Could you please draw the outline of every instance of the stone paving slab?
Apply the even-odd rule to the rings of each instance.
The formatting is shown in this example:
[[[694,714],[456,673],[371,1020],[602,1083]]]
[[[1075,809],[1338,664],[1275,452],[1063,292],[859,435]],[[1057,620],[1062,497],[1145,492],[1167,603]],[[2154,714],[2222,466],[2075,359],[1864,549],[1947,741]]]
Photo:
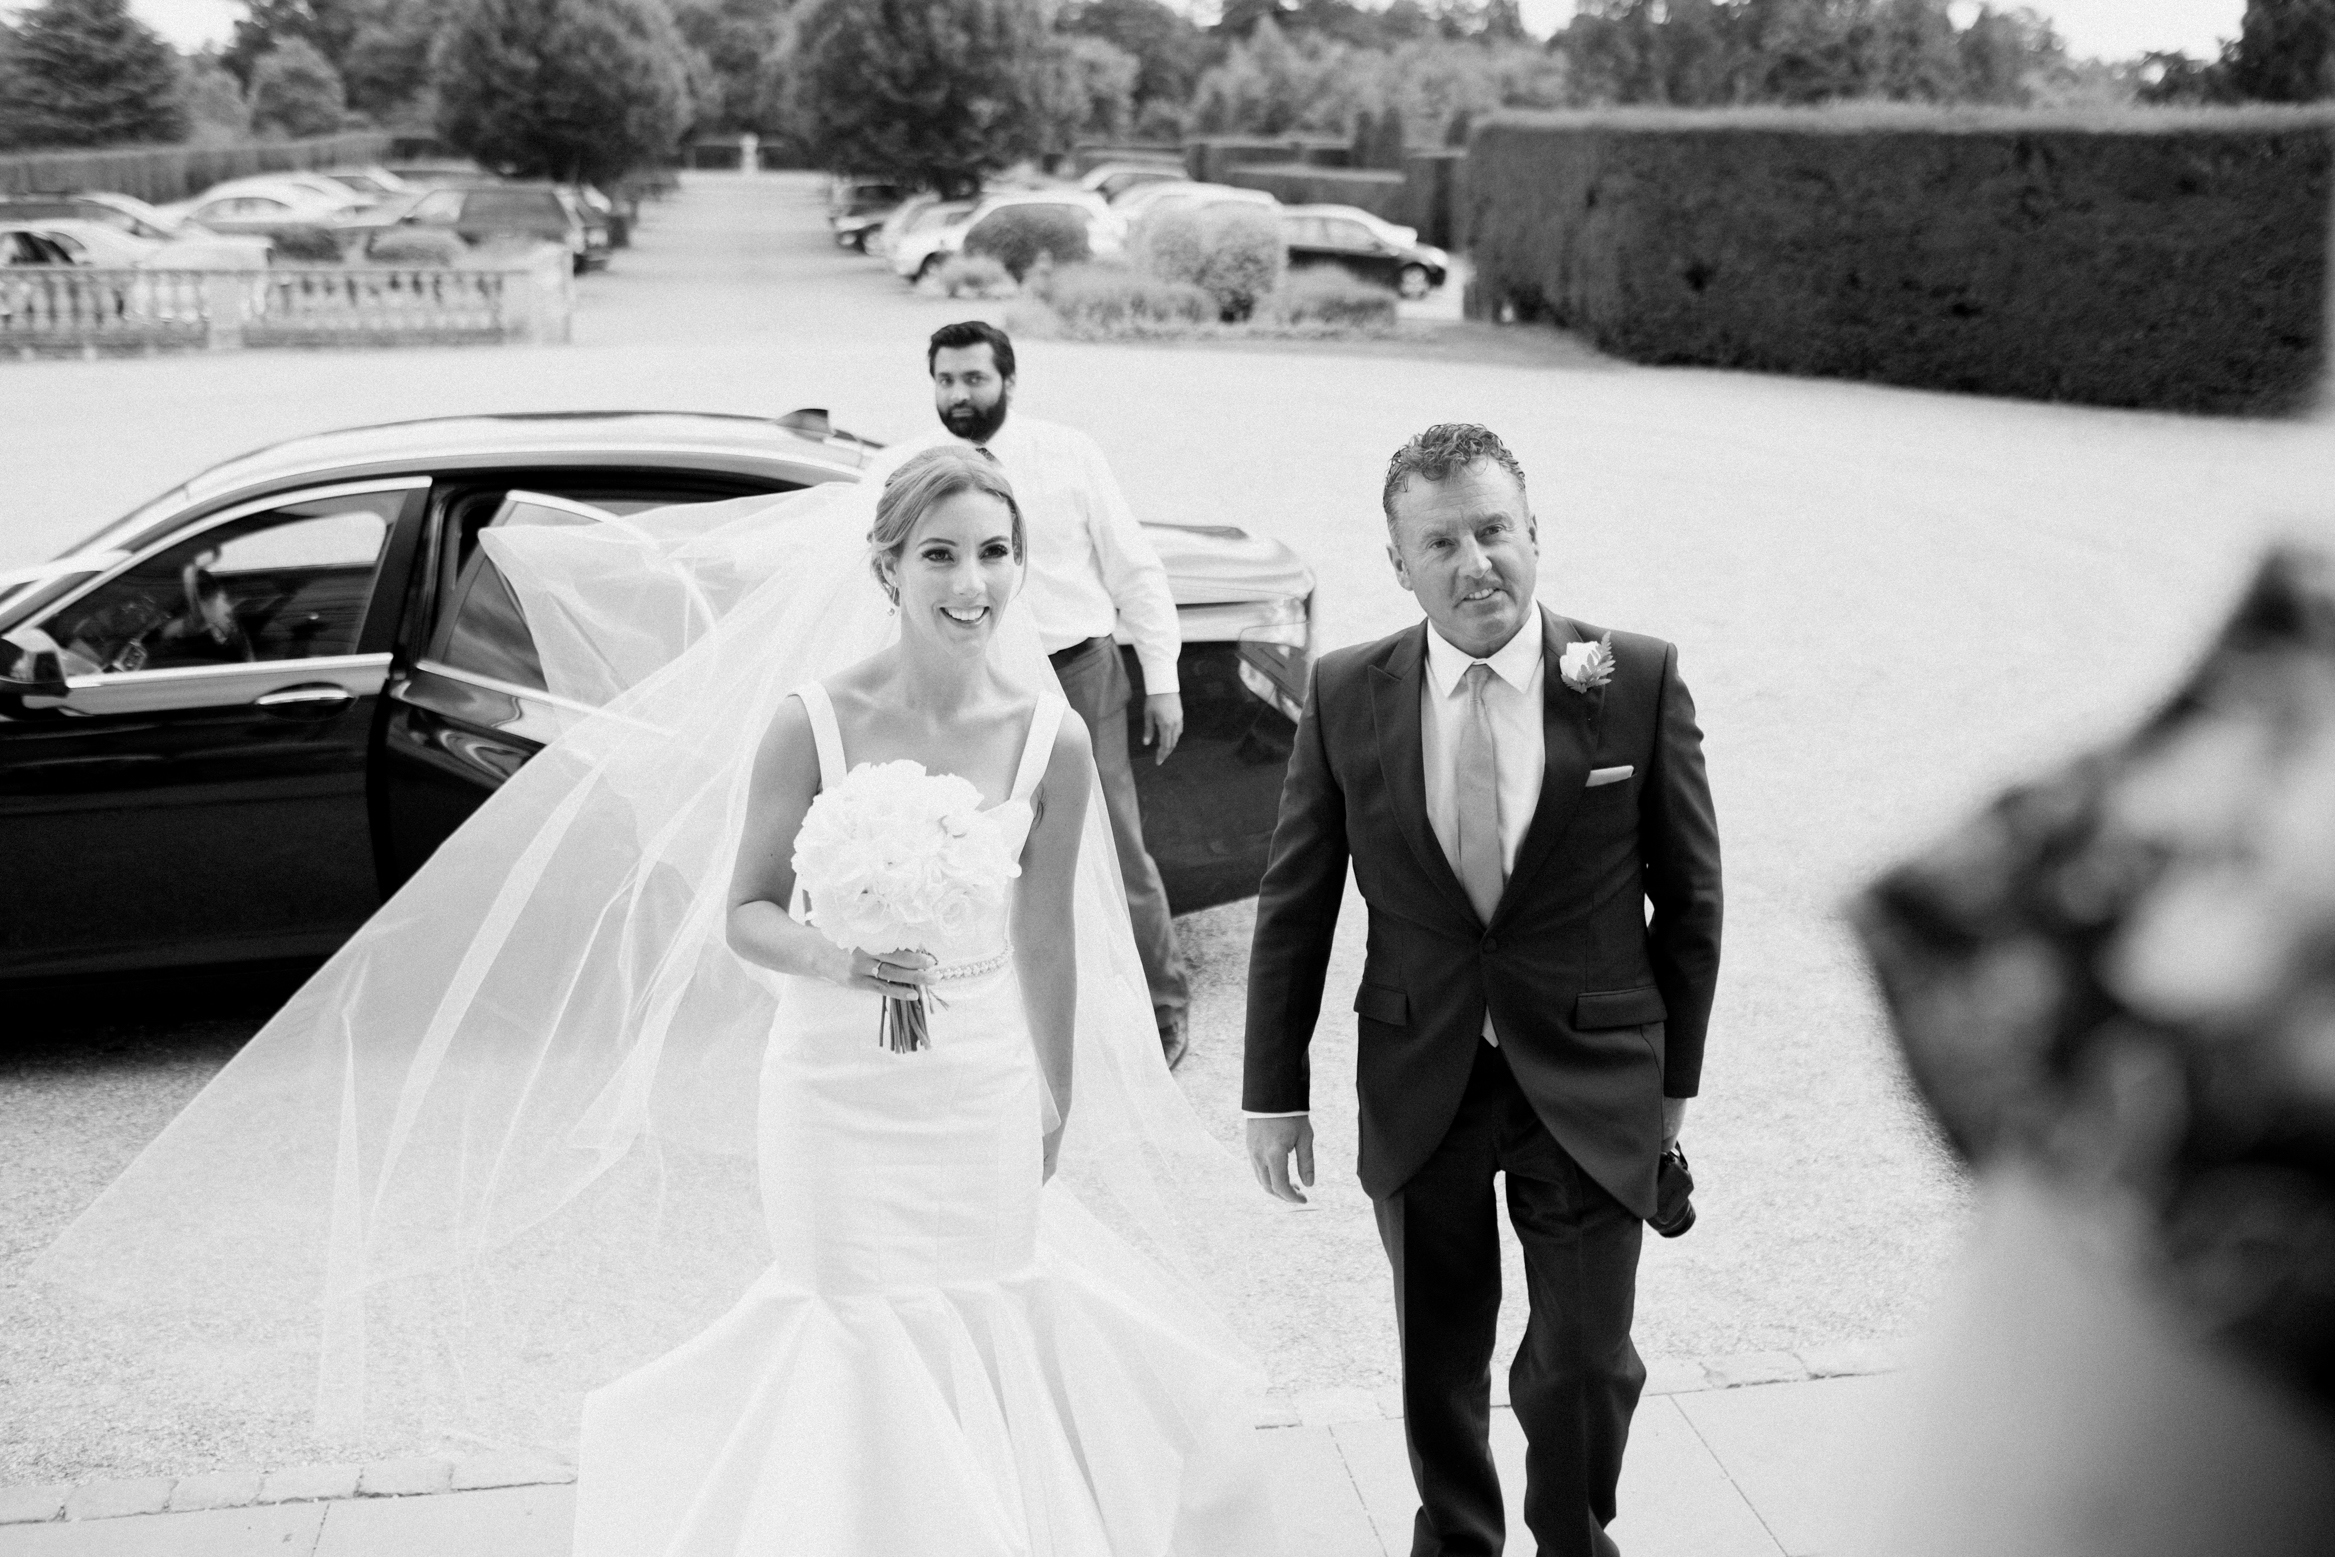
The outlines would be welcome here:
[[[1782,1551],[1749,1499],[1685,1417],[1676,1398],[1666,1396],[1643,1401],[1634,1417],[1618,1497],[1619,1513],[1610,1531],[1629,1557],[1782,1557]]]
[[[1823,1557],[1847,1548],[1855,1490],[1844,1471],[1853,1461],[1853,1451],[1878,1423],[1895,1383],[1888,1377],[1817,1380],[1758,1388],[1670,1397],[1761,1517],[1787,1557]]]
[[[356,1464],[326,1464],[289,1468],[268,1473],[257,1496],[259,1503],[271,1503],[349,1498],[356,1496],[364,1467]]]
[[[55,1483],[0,1489],[0,1526],[19,1523],[52,1521],[62,1517],[66,1501],[72,1490],[70,1484]]]
[[[361,1499],[330,1504],[312,1557],[567,1557],[572,1545],[575,1489],[570,1485],[524,1487],[395,1499]]]
[[[65,1504],[65,1517],[69,1520],[100,1520],[128,1516],[161,1513],[168,1505],[176,1481],[168,1476],[95,1483],[76,1488]]]
[[[1385,1557],[1384,1549],[1363,1506],[1360,1491],[1331,1431],[1318,1429],[1297,1431],[1275,1430],[1258,1435],[1268,1457],[1286,1557]]]
[[[258,1506],[250,1508],[0,1527],[0,1557],[313,1557],[329,1505],[310,1503]]]
[[[185,1512],[244,1507],[257,1502],[264,1478],[261,1472],[229,1470],[179,1478],[172,1490],[167,1506],[168,1512]]]

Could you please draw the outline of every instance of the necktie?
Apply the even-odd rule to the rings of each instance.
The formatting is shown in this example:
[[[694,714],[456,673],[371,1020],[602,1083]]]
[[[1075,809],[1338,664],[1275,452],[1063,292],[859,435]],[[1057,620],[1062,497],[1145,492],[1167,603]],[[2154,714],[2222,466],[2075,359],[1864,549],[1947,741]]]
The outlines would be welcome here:
[[[1458,875],[1480,917],[1489,925],[1504,888],[1505,876],[1500,824],[1496,750],[1486,696],[1493,673],[1487,663],[1472,663],[1462,678],[1463,703],[1455,756],[1454,792],[1457,804]]]

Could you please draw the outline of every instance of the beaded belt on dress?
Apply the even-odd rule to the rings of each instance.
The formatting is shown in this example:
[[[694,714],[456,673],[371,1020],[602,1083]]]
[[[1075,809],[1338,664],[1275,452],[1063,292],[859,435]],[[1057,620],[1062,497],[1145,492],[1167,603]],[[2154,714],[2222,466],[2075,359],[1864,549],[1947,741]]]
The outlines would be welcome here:
[[[934,981],[971,979],[993,972],[1007,965],[1011,956],[1010,947],[984,958],[969,961],[936,965],[927,970],[927,978]]]

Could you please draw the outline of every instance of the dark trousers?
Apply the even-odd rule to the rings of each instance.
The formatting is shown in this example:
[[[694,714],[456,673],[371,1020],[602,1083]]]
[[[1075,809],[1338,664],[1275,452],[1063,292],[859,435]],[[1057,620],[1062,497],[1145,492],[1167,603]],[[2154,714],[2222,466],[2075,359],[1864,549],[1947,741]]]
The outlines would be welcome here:
[[[1419,1172],[1375,1209],[1393,1271],[1402,1357],[1406,1439],[1422,1506],[1415,1523],[1412,1557],[1475,1557],[1504,1550],[1504,1507],[1488,1439],[1490,1367],[1502,1287],[1493,1175],[1504,1171],[1509,1215],[1523,1248],[1530,1309],[1528,1328],[1510,1374],[1510,1400],[1527,1440],[1525,1518],[1541,1557],[1606,1557],[1618,1550],[1603,1528],[1611,1521],[1629,1423],[1646,1375],[1629,1334],[1643,1225],[1578,1165],[1541,1124],[1499,1050],[1480,1042],[1470,1082],[1449,1133]]]
[[[1134,777],[1130,761],[1127,711],[1132,689],[1116,646],[1110,637],[1096,637],[1050,655],[1067,701],[1088,726],[1118,857],[1135,938],[1157,1016],[1183,1015],[1189,1004],[1188,973],[1177,942],[1164,886],[1144,843]]]

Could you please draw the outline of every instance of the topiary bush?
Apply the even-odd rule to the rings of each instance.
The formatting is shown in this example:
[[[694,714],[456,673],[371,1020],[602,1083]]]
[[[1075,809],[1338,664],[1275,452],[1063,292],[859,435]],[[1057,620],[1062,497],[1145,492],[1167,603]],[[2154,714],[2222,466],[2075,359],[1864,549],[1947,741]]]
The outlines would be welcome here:
[[[1358,278],[1335,266],[1303,268],[1290,272],[1274,302],[1274,312],[1280,322],[1300,326],[1310,325],[1330,330],[1389,333],[1397,326],[1399,313],[1396,293]]]
[[[1278,290],[1286,272],[1287,248],[1279,211],[1248,204],[1228,204],[1204,209],[1200,216],[1203,257],[1196,281],[1215,297],[1223,320],[1243,321]]]
[[[1165,280],[1128,267],[1090,264],[1065,268],[1051,275],[1044,297],[1068,334],[1085,337],[1117,337],[1190,333],[1217,320],[1219,309],[1213,294],[1192,283]]]
[[[365,247],[364,256],[369,263],[423,267],[452,267],[467,254],[467,245],[452,232],[419,228],[398,228],[376,235]]]
[[[1142,269],[1162,281],[1198,284],[1206,254],[1200,214],[1195,209],[1178,204],[1149,211],[1136,226],[1131,245],[1132,256]]]
[[[1050,254],[1056,264],[1071,264],[1089,259],[1091,252],[1088,222],[1059,205],[1004,206],[983,217],[965,236],[964,254],[993,257],[1016,281],[1025,276],[1041,254]]]
[[[2258,415],[2300,409],[2314,398],[2325,363],[2333,114],[2318,108],[2055,113],[1865,108],[1836,110],[1640,111],[1497,115],[1476,125],[1462,199],[1475,269],[1469,312],[1552,320],[1627,358],[1853,378],[1929,388],[2134,407]]]
[[[934,287],[950,298],[968,297],[982,299],[1013,295],[1017,282],[1001,260],[989,254],[963,254],[950,257],[934,276]]]
[[[296,263],[339,263],[344,256],[339,237],[331,231],[320,228],[290,228],[271,234],[271,260]]]

